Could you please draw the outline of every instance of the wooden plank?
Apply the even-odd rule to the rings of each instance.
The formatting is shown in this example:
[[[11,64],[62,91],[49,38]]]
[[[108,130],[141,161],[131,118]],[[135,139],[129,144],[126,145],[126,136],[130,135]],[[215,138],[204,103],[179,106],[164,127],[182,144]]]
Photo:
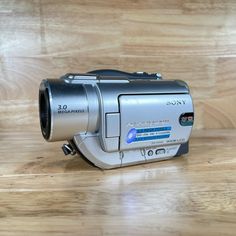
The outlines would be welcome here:
[[[231,1],[168,1],[148,1],[144,2],[140,1],[111,1],[107,2],[93,1],[56,1],[30,1],[24,0],[17,4],[13,1],[2,1],[0,15],[0,97],[1,101],[0,112],[2,112],[0,129],[11,129],[15,121],[15,129],[37,127],[38,123],[37,105],[38,87],[41,80],[50,77],[58,77],[68,72],[84,72],[95,69],[104,68],[111,68],[132,71],[162,72],[166,79],[181,79],[186,81],[190,86],[195,103],[196,111],[196,122],[194,128],[235,128],[235,116],[231,105],[234,98],[236,84],[234,67],[235,63],[235,3]],[[223,112],[219,120],[219,114]]]
[[[70,158],[65,158],[59,149],[60,143],[46,143],[37,132],[2,132],[0,136],[0,168],[0,201],[1,209],[0,233],[4,235],[66,235],[73,235],[79,233],[85,235],[180,235],[227,235],[234,235],[236,227],[236,188],[235,175],[236,165],[235,148],[236,132],[231,130],[194,131],[190,146],[190,153],[186,156],[167,161],[152,163],[108,171],[102,171],[90,165],[78,157]]]
[[[124,28],[124,33],[125,37],[123,43],[123,51],[125,55],[152,55],[156,56],[161,55],[166,55],[170,56],[175,55],[215,56],[235,55],[235,24],[236,22],[234,17],[229,15],[227,22],[224,15],[217,15],[213,16],[209,15],[179,15],[177,18],[176,15],[161,15],[153,13],[145,12],[141,15],[134,13],[130,13],[124,16],[125,21]]]

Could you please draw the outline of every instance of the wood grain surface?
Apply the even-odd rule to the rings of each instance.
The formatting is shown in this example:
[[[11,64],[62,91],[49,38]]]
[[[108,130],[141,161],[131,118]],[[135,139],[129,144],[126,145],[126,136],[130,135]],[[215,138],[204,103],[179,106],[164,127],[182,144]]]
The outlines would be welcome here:
[[[190,154],[167,161],[139,165],[120,169],[103,171],[90,165],[78,156],[69,158],[64,156],[59,148],[61,143],[45,143],[39,132],[0,132],[0,235],[123,235],[199,235],[216,236],[220,235],[235,236],[236,226],[236,133],[231,130],[206,130],[194,131],[190,144]]]
[[[130,1],[101,1],[91,0],[87,1],[39,0],[0,0],[0,105],[0,130],[31,129],[38,129],[37,99],[39,83],[43,78],[56,78],[68,72],[84,72],[95,69],[104,68],[110,68],[133,71],[161,72],[166,79],[181,79],[186,81],[190,86],[194,99],[196,115],[195,129],[208,128],[236,128],[236,114],[234,106],[236,85],[236,72],[235,68],[236,60],[236,2],[232,0],[194,1],[171,0],[147,1],[136,0]]]
[[[236,1],[232,0],[122,0],[118,1],[92,0],[0,0],[0,235],[6,236],[19,235],[148,235],[181,235],[234,236],[236,231],[236,121],[236,111],[235,107],[236,89]],[[131,71],[161,72],[165,79],[184,79],[190,86],[195,106],[195,122],[193,136],[190,142],[190,153],[186,156],[167,161],[105,171],[92,166],[79,157],[65,158],[60,149],[62,142],[46,143],[41,136],[38,117],[38,88],[41,80],[45,78],[56,78],[68,72],[83,72],[104,68],[110,68]]]

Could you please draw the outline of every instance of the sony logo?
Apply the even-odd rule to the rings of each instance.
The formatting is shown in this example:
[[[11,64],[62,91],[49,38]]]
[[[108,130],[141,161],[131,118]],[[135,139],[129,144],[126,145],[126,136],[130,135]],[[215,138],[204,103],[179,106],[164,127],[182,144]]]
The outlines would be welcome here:
[[[186,100],[172,100],[170,101],[169,101],[165,104],[168,105],[185,105],[186,104]]]

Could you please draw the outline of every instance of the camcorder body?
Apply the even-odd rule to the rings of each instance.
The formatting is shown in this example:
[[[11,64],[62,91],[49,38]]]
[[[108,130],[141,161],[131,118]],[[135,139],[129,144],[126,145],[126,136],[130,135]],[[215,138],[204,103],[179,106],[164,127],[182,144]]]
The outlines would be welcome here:
[[[67,140],[69,144],[64,144],[62,148],[65,154],[72,154],[79,153],[89,161],[95,165],[103,169],[108,169],[168,159],[188,153],[188,142],[192,129],[194,118],[194,111],[193,104],[189,89],[185,82],[178,80],[163,80],[160,74],[149,74],[145,72],[140,72],[130,73],[114,70],[97,70],[82,74],[67,74],[58,79],[48,79],[41,82],[39,93],[39,109],[41,129],[43,137],[48,141],[58,141]]]

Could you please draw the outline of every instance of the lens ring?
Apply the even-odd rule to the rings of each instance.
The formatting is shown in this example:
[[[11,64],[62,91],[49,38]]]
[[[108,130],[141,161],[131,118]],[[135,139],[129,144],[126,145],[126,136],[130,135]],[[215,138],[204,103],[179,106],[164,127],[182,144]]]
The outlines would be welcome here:
[[[42,90],[40,90],[39,95],[39,108],[40,122],[42,134],[44,138],[48,140],[50,136],[51,124],[51,111],[49,99],[49,92],[47,87],[46,89]]]

